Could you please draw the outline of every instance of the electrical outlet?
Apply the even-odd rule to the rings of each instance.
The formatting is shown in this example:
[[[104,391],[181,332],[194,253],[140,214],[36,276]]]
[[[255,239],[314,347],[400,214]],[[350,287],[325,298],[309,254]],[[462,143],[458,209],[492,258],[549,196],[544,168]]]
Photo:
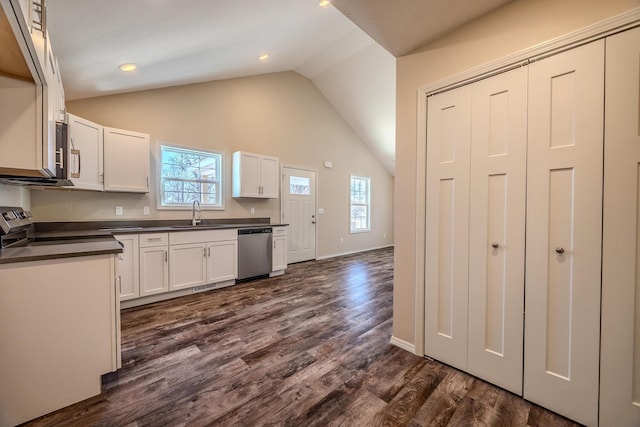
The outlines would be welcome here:
[[[143,209],[143,215],[150,215],[150,210],[149,206],[144,206]]]
[[[340,243],[344,243],[344,240],[341,236],[340,241]]]
[[[118,216],[122,216],[123,214],[123,206],[115,206],[115,215]]]
[[[250,213],[253,214],[255,214],[255,208],[251,207],[250,209]]]

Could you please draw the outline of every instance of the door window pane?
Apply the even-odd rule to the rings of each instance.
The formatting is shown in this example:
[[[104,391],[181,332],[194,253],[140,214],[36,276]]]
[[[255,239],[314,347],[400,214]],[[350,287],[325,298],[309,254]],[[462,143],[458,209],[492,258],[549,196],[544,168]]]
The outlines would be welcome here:
[[[310,178],[304,177],[290,176],[289,190],[291,195],[310,195]]]

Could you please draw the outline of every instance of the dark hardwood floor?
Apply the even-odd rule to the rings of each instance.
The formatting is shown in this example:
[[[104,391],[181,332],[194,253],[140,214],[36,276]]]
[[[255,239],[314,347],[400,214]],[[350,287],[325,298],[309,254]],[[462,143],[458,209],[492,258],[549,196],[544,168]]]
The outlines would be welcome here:
[[[227,288],[122,311],[123,369],[104,377],[102,394],[31,422],[32,426],[200,426],[204,425],[243,426],[273,425],[302,426],[571,426],[576,424],[509,393],[445,365],[416,356],[389,344],[392,318],[393,249],[384,249],[326,260],[291,265],[284,276],[254,281]]]

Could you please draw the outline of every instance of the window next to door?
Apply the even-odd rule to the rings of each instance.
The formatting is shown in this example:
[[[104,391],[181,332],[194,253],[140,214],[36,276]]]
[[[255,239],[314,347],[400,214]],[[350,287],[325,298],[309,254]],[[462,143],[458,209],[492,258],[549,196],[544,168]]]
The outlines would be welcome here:
[[[203,208],[216,209],[223,209],[222,176],[223,154],[211,151],[198,150],[161,144],[160,149],[160,194],[158,207],[166,209],[175,208],[187,208],[191,209],[193,202],[197,200]]]
[[[370,178],[351,175],[350,178],[350,233],[366,232],[370,230]]]

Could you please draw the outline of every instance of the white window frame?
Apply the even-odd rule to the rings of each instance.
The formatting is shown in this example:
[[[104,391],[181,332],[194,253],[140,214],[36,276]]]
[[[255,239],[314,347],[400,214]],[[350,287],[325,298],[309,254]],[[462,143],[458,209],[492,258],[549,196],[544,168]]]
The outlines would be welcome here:
[[[157,193],[156,208],[159,210],[192,210],[192,203],[181,205],[163,205],[163,185],[162,164],[163,166],[162,151],[163,147],[166,147],[181,150],[210,154],[219,157],[218,185],[219,205],[204,204],[200,201],[202,210],[225,210],[225,186],[226,182],[225,169],[225,153],[200,147],[186,146],[172,143],[162,142],[158,142],[157,147],[157,165],[156,169],[157,177]],[[201,185],[206,185],[206,182],[202,182]]]
[[[349,234],[364,233],[371,231],[371,178],[363,176],[355,175],[351,174],[349,181]],[[367,187],[366,191],[367,197],[366,203],[354,203],[353,201],[351,187],[354,179],[357,179],[366,181]],[[355,206],[365,206],[367,209],[367,228],[353,228],[352,213],[352,208]]]

